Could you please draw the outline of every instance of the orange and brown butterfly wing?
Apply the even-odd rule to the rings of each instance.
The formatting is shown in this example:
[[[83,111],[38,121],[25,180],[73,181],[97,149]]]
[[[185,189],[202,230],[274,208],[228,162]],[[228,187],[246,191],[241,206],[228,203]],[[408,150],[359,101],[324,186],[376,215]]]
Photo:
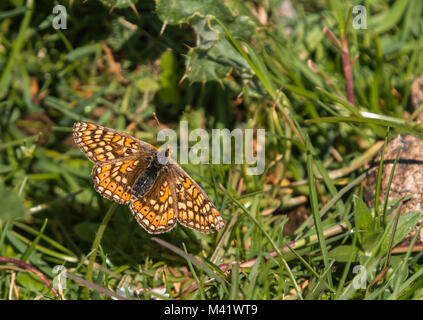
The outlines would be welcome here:
[[[139,224],[149,233],[156,234],[166,232],[172,229],[175,225],[177,220],[176,215],[175,198],[172,191],[172,185],[169,183],[167,175],[160,172],[155,181],[148,191],[144,194],[132,200],[130,207]]]
[[[113,129],[86,122],[76,122],[74,125],[74,130],[73,134],[75,142],[88,158],[96,164],[91,172],[95,190],[103,196],[119,203],[128,203],[130,199],[132,187],[137,177],[150,165],[147,159],[151,159],[156,150],[151,145],[134,138],[127,134]]]
[[[221,215],[207,195],[202,189],[178,164],[174,163],[172,166],[172,171],[174,176],[173,180],[174,184],[177,212],[177,220],[183,225],[203,233],[209,233],[217,231],[223,228],[225,224],[224,220]]]
[[[127,157],[117,160],[98,163],[93,167],[92,176],[94,187],[98,193],[111,200],[121,203],[129,203],[133,186],[137,178],[148,166],[147,162],[140,160],[138,156]]]
[[[77,122],[74,124],[73,133],[74,141],[90,160],[95,163],[111,161],[134,155],[140,152],[153,154],[155,150],[153,146],[137,139],[123,132],[98,125],[93,123],[85,122]]]

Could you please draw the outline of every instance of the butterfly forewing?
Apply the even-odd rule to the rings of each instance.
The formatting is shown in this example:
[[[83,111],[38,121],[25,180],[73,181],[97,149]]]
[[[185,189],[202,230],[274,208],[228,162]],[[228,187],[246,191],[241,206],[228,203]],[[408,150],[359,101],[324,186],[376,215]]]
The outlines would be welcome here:
[[[178,166],[174,166],[175,184],[175,189],[177,204],[177,220],[183,225],[194,229],[203,233],[209,233],[219,230],[224,227],[224,221],[216,207],[199,185],[181,168]]]
[[[78,146],[93,163],[110,161],[124,158],[143,151],[143,155],[139,156],[140,160],[144,160],[141,158],[147,153],[152,154],[156,151],[151,145],[134,138],[120,131],[97,125],[92,123],[82,122],[76,122],[74,125],[73,135],[75,141]]]

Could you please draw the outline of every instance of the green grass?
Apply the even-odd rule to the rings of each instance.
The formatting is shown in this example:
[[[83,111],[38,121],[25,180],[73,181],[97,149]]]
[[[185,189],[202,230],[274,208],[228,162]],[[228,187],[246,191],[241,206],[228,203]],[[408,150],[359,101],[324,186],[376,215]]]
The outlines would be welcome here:
[[[410,101],[412,80],[423,72],[422,48],[423,5],[420,0],[398,1],[365,1],[368,18],[366,31],[352,28],[352,6],[364,3],[357,1],[294,1],[295,19],[283,16],[279,0],[265,1],[258,5],[252,1],[205,2],[195,7],[187,0],[181,6],[169,1],[122,2],[122,7],[111,8],[113,1],[65,2],[68,15],[67,30],[54,30],[51,2],[7,1],[0,4],[0,202],[0,299],[108,299],[121,297],[146,299],[422,299],[422,252],[413,251],[413,242],[403,251],[393,249],[416,225],[422,215],[417,211],[398,216],[398,207],[407,197],[369,207],[362,200],[361,187],[366,165],[390,138],[399,133],[423,137]],[[188,120],[190,130],[223,128],[266,129],[266,166],[263,175],[246,175],[247,164],[215,165],[183,165],[184,169],[201,185],[219,209],[226,222],[225,229],[207,236],[179,225],[168,233],[152,236],[139,226],[127,206],[115,204],[99,195],[92,186],[91,164],[72,142],[72,125],[79,119],[124,131],[156,146],[162,144],[155,139],[160,128],[179,130],[179,121]],[[63,291],[50,288],[58,278],[56,266],[64,266],[68,274]],[[356,273],[358,264],[366,268],[364,287],[357,287],[364,273]],[[294,228],[290,227],[293,219],[302,212],[307,213]],[[157,126],[153,116],[155,111],[162,126]],[[354,95],[346,94],[351,87]]]

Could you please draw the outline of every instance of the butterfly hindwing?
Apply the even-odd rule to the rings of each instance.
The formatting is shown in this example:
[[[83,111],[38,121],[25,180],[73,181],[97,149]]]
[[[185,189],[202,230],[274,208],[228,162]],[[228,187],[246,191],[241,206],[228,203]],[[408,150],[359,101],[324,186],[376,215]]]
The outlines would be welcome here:
[[[175,225],[177,220],[176,217],[175,200],[171,185],[168,181],[166,175],[160,172],[155,182],[145,194],[136,198],[131,202],[130,207],[134,215],[138,222],[147,232],[156,234],[166,232],[172,229]]]
[[[117,160],[97,163],[93,168],[92,173],[94,188],[103,196],[119,203],[127,203],[130,201],[132,190],[136,177],[140,175],[148,166],[148,162],[140,160],[138,157],[133,156]]]

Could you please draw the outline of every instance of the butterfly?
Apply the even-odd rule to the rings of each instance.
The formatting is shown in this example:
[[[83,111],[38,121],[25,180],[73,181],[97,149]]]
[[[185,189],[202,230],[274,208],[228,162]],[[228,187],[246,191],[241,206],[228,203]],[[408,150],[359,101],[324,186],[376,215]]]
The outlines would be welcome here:
[[[220,213],[204,191],[175,161],[170,158],[169,149],[162,151],[145,142],[120,131],[87,122],[75,122],[73,129],[73,139],[83,153],[95,164],[92,170],[92,177],[95,190],[104,197],[122,204],[128,204],[137,221],[148,233],[155,234],[167,232],[176,225],[176,221],[185,226],[203,233],[210,233],[222,229],[225,223]]]

